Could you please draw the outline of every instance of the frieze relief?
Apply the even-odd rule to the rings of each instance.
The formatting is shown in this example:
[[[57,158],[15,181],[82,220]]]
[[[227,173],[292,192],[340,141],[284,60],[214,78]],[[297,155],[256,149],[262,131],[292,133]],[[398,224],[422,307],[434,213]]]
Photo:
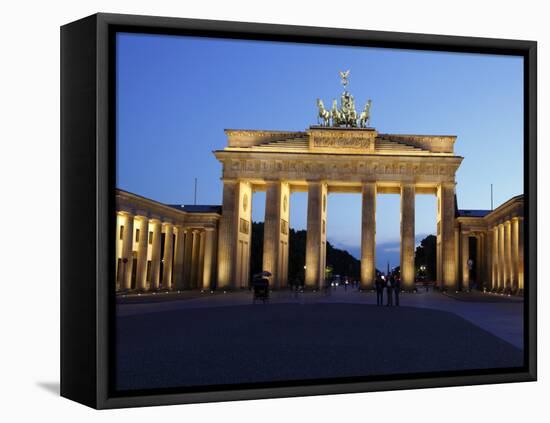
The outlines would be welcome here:
[[[224,163],[224,177],[254,176],[258,177],[271,176],[278,173],[285,174],[290,174],[295,177],[304,178],[319,176],[325,176],[331,178],[368,175],[377,176],[385,175],[392,176],[432,176],[453,179],[459,164],[442,164],[422,163],[373,161],[319,162],[308,160],[275,160],[271,161],[248,159],[235,159]]]
[[[313,140],[313,148],[331,148],[338,147],[356,149],[369,149],[371,145],[372,141],[368,139],[338,138],[318,138],[316,136]]]

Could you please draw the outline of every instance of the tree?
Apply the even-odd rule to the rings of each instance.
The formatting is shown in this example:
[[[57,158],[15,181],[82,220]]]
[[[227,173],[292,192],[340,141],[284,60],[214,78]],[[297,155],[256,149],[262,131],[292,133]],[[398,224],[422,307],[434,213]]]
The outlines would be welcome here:
[[[289,229],[289,281],[296,280],[303,284],[305,275],[304,271],[307,233],[305,230],[299,230]],[[336,275],[347,276],[353,279],[359,279],[360,271],[360,261],[355,258],[347,251],[335,248],[327,240],[327,267],[331,269],[331,274]],[[251,274],[262,272],[263,252],[263,242],[264,226],[263,222],[252,222],[252,229],[251,252]]]
[[[421,241],[420,245],[416,248],[415,255],[415,267],[417,274],[421,269],[422,266],[425,266],[424,274],[426,275],[427,280],[433,281],[436,279],[437,239],[435,235],[429,235]]]

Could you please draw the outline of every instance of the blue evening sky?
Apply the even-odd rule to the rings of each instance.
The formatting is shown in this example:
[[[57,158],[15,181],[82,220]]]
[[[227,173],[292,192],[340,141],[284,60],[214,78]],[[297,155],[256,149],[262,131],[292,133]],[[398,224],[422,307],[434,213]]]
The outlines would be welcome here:
[[[222,204],[221,166],[211,152],[226,145],[224,128],[290,130],[302,131],[316,123],[316,98],[322,98],[327,106],[343,92],[337,71],[351,69],[349,91],[355,96],[357,108],[362,109],[367,99],[373,99],[371,126],[384,133],[437,134],[458,135],[454,151],[465,158],[457,173],[457,193],[459,208],[490,209],[490,183],[494,184],[494,207],[523,192],[523,58],[507,56],[433,52],[219,39],[162,35],[118,34],[117,39],[117,187],[165,203],[193,204],[194,178],[198,178],[198,204]],[[360,195],[334,194],[329,196],[327,234],[330,242],[358,256],[360,245]],[[377,200],[377,267],[399,264],[399,195],[378,195]],[[416,195],[416,240],[435,232],[436,200],[432,195]],[[297,193],[291,196],[291,227],[306,229],[307,194]],[[256,193],[253,200],[253,221],[263,221],[265,193]]]

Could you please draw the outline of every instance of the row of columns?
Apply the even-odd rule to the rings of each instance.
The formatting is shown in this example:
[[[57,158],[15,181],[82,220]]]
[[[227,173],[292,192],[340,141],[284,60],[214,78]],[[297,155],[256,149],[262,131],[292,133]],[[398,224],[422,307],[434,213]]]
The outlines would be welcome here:
[[[216,241],[215,228],[191,228],[155,219],[149,219],[145,216],[135,216],[129,213],[118,214],[117,225],[117,238],[123,237],[117,241],[117,260],[116,264],[117,290],[135,290],[140,291],[185,289],[194,288],[210,289],[213,281],[216,249],[215,245]],[[161,247],[162,235],[164,233],[164,245]]]
[[[524,250],[523,221],[523,217],[513,217],[512,219],[501,222],[488,229],[491,242],[491,271],[488,289],[501,292],[521,292],[524,288]]]
[[[485,282],[484,288],[491,291],[514,293],[520,293],[524,290],[523,217],[514,217],[508,220],[490,226],[487,231],[470,231],[465,229],[460,232],[460,267],[462,289],[468,289],[471,283],[471,271],[468,261],[473,260],[478,283]],[[470,249],[470,238],[475,238],[477,243],[477,252],[476,257],[472,257]]]
[[[226,289],[249,286],[248,271],[243,271],[243,266],[249,266],[250,244],[251,234],[242,228],[250,225],[251,215],[250,205],[252,192],[250,183],[244,181],[224,180],[222,219],[220,223],[220,236],[218,248],[218,286]],[[288,275],[288,238],[290,190],[287,181],[266,181],[266,212],[264,224],[263,270],[270,272],[272,287],[279,288],[286,286]],[[308,181],[307,231],[305,267],[305,285],[313,290],[325,286],[327,201],[328,187],[325,181]],[[454,224],[455,220],[454,183],[437,186],[438,211],[438,276],[444,287],[456,289],[456,265]],[[362,186],[361,273],[361,288],[372,289],[375,278],[376,199],[377,187],[375,182],[365,182]],[[415,276],[414,254],[415,250],[415,199],[416,189],[414,183],[404,183],[400,185],[401,203],[401,246],[400,250],[402,287],[407,290],[414,288]]]

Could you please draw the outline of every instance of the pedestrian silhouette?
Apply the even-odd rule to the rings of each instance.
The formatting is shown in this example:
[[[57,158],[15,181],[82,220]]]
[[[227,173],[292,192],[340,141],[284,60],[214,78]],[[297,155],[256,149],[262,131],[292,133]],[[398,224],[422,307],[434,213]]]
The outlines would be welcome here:
[[[389,276],[388,276],[386,281],[387,299],[387,306],[392,306],[393,301],[392,288],[392,281],[393,275]]]
[[[377,298],[377,306],[379,306],[383,305],[383,298],[384,282],[381,276],[382,275],[377,275],[376,278],[375,282],[375,286]]]
[[[395,298],[395,305],[398,306],[399,306],[399,294],[401,289],[400,278],[401,277],[397,276],[394,279],[393,287]]]

